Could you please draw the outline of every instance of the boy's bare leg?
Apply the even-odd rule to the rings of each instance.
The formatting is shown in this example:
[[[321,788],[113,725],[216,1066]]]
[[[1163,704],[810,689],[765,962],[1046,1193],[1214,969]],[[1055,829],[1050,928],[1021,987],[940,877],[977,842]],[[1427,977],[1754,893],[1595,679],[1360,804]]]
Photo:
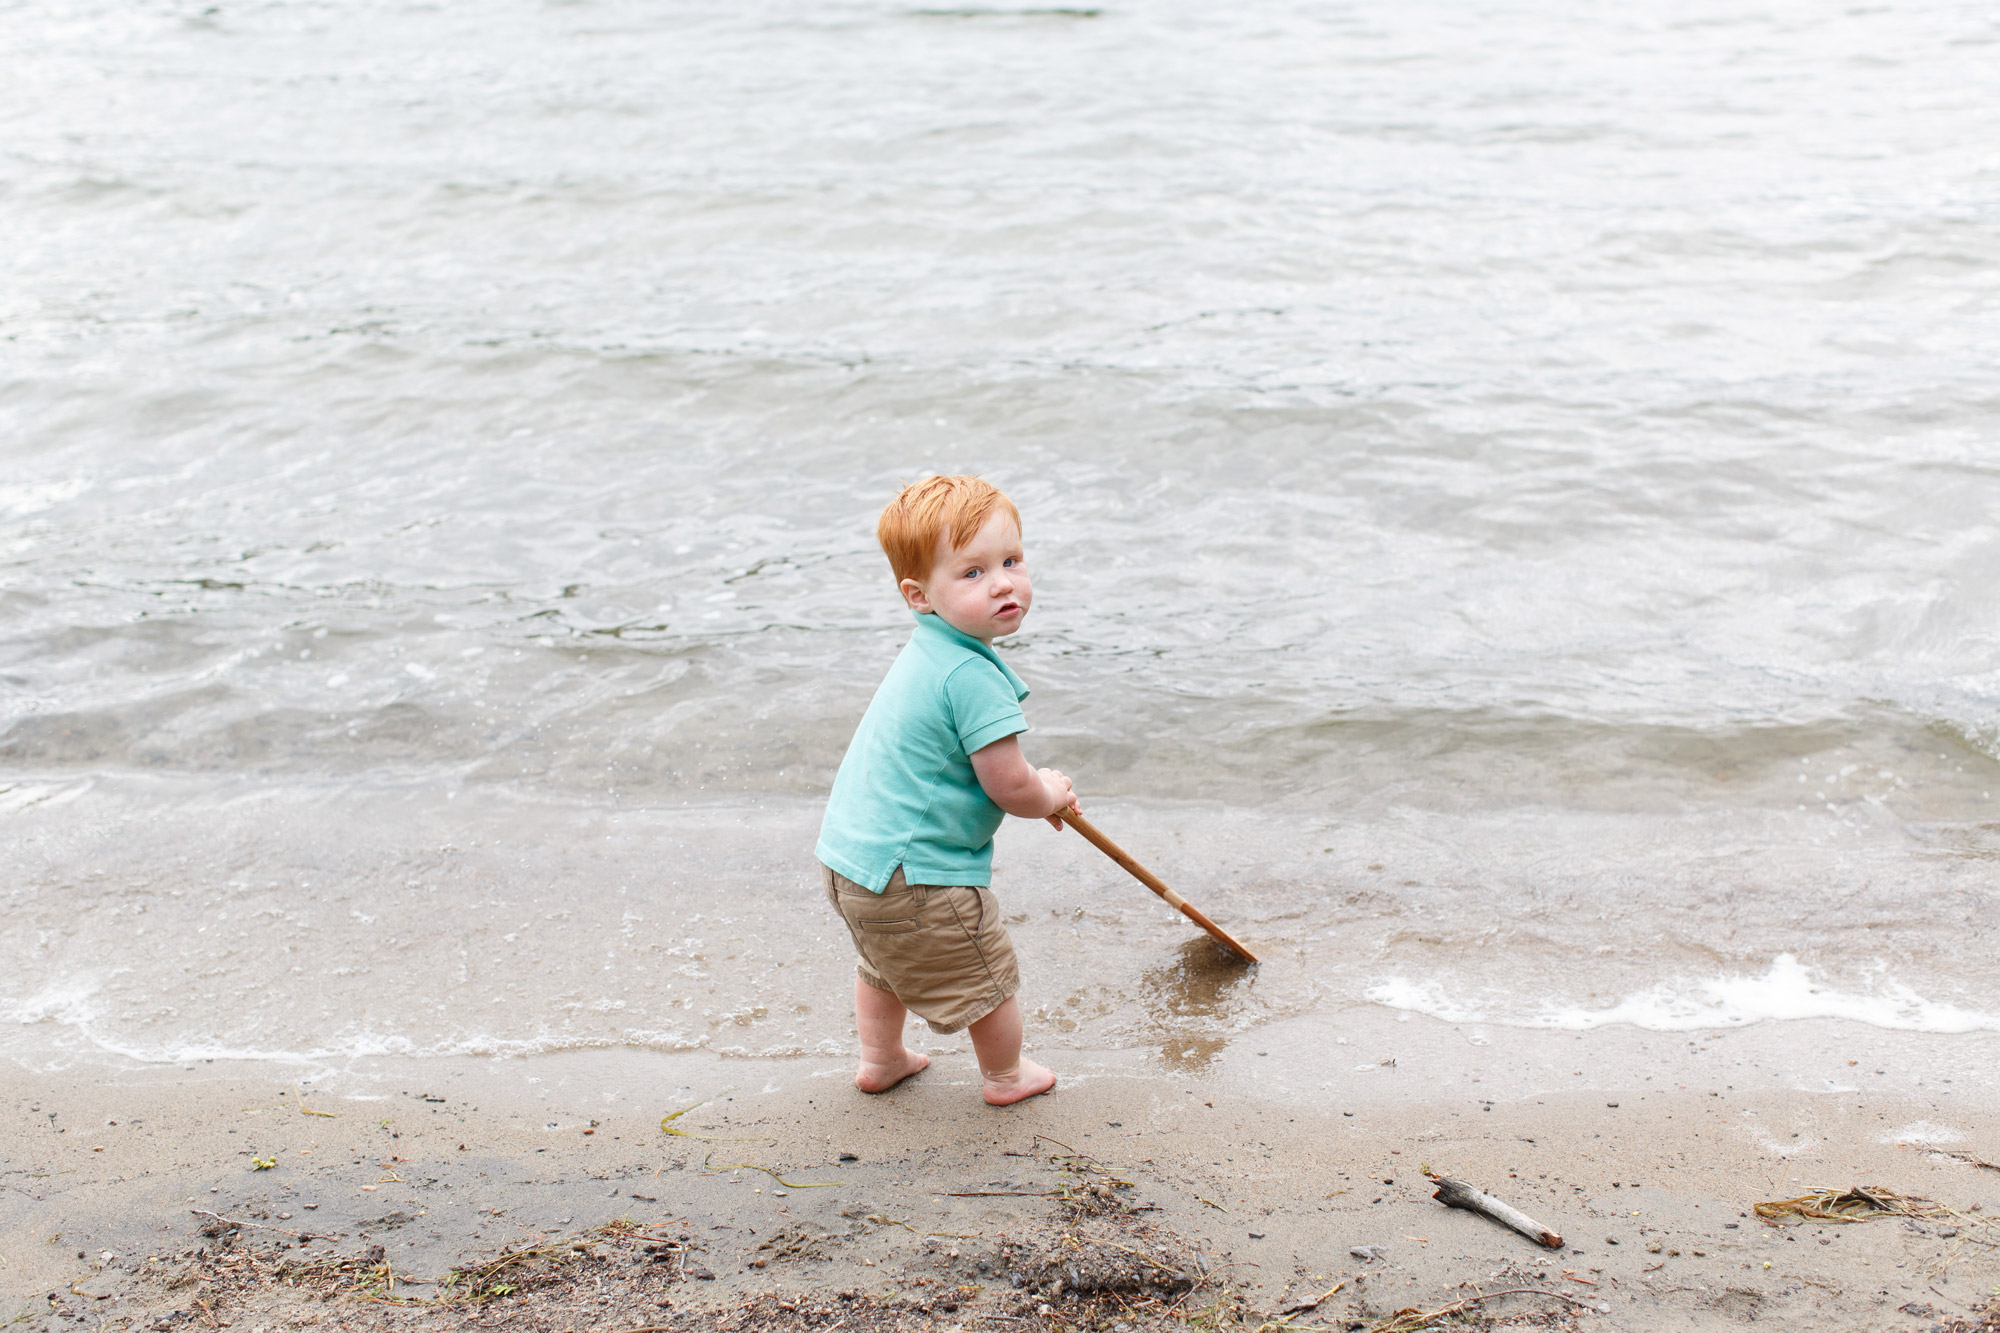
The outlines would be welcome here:
[[[863,1092],[876,1093],[886,1091],[908,1076],[927,1068],[930,1057],[909,1051],[904,1045],[902,1035],[907,1011],[901,1001],[891,992],[869,984],[857,974],[855,985],[855,1013],[861,1048],[861,1060],[854,1082]]]
[[[998,1106],[1008,1105],[1048,1091],[1055,1085],[1056,1077],[1051,1071],[1021,1056],[1023,1022],[1020,1008],[1015,998],[1011,997],[985,1017],[972,1023],[968,1029],[982,1074],[984,1099],[990,1104]]]

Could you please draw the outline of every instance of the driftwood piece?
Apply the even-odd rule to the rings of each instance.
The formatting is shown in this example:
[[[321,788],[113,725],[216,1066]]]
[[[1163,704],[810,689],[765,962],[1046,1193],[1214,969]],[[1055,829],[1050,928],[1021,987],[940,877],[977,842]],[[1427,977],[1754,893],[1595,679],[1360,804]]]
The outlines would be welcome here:
[[[1513,1207],[1487,1194],[1466,1182],[1453,1178],[1437,1176],[1431,1178],[1438,1187],[1433,1197],[1450,1207],[1476,1212],[1492,1219],[1551,1249],[1561,1249],[1564,1243],[1561,1236]]]

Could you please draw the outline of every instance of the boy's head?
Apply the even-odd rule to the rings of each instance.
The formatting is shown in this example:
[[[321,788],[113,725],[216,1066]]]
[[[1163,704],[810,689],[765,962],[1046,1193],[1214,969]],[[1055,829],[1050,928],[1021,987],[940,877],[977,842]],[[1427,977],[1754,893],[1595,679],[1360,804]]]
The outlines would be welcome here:
[[[876,533],[907,603],[920,614],[936,613],[958,630],[986,641],[1018,629],[1033,598],[1022,553],[1019,511],[1003,493],[989,483],[971,476],[932,476],[905,487],[883,510]]]

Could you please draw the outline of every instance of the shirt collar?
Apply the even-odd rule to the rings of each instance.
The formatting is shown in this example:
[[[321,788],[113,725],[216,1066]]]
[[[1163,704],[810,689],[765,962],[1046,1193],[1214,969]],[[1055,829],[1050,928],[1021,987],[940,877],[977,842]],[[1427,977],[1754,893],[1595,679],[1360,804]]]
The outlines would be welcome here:
[[[978,654],[994,664],[1001,672],[1015,693],[1017,701],[1029,695],[1029,688],[1000,657],[991,645],[956,629],[935,613],[913,613],[918,623],[918,632],[934,634],[949,642]]]

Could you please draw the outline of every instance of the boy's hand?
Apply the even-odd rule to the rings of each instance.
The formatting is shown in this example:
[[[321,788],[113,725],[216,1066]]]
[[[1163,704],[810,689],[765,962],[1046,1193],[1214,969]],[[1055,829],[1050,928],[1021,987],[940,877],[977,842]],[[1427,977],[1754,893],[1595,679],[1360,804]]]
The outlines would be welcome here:
[[[1054,829],[1060,830],[1065,827],[1060,815],[1063,810],[1076,809],[1080,812],[1080,806],[1069,779],[1058,771],[1044,767],[1037,771],[1050,802],[1050,812],[1045,817]]]

